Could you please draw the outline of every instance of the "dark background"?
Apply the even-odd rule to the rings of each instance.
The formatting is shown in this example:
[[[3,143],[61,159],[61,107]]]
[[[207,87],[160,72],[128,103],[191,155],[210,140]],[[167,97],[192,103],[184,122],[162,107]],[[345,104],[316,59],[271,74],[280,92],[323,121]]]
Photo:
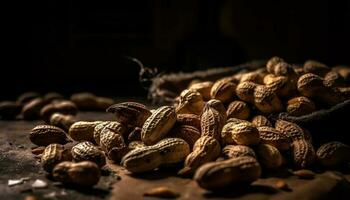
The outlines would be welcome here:
[[[70,1],[49,0],[49,1],[14,2],[2,7],[5,11],[2,28],[4,34],[0,84],[3,99],[10,99],[26,91],[36,91],[43,92],[56,91],[65,94],[82,91],[91,91],[100,95],[119,96],[135,96],[146,95],[138,82],[138,66],[126,59],[125,55],[139,58],[146,66],[157,67],[164,72],[190,71],[219,66],[230,66],[254,59],[266,59],[275,55],[281,56],[290,62],[300,63],[310,58],[319,60],[329,65],[350,64],[349,38],[350,15],[349,1],[286,1],[268,0],[264,1],[240,0],[231,1],[189,0],[170,0],[84,1],[80,0]]]

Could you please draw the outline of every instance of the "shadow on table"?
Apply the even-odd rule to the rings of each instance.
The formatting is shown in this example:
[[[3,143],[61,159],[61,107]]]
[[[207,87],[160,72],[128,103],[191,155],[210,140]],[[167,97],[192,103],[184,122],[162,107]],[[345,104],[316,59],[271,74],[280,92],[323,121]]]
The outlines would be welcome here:
[[[208,192],[204,193],[204,197],[209,198],[236,198],[249,194],[274,194],[278,192],[278,190],[277,189],[270,186],[262,185],[232,185],[228,187],[227,188]]]

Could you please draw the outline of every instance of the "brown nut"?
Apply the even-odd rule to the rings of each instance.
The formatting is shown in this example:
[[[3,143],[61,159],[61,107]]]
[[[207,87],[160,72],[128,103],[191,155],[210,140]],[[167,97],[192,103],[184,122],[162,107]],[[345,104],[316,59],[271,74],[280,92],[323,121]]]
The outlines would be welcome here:
[[[287,111],[289,115],[294,116],[300,116],[312,113],[313,112],[316,110],[316,107],[312,100],[306,97],[297,97],[290,99],[287,103]]]
[[[275,56],[271,58],[270,58],[267,63],[266,66],[266,68],[268,72],[273,74],[274,73],[275,65],[281,62],[285,62],[284,61],[282,58]]]
[[[203,99],[203,100],[207,101],[211,99],[211,97],[210,92],[212,87],[214,83],[210,81],[204,81],[206,82],[201,82],[193,84],[187,89],[191,90],[196,91],[200,93]]]
[[[99,143],[102,149],[106,154],[108,158],[114,161],[119,162],[124,155],[129,151],[128,147],[125,142],[123,136],[119,133],[112,130],[108,128],[105,128],[101,131],[100,136],[100,143]]]
[[[169,136],[170,137],[176,138],[180,138],[184,140],[189,144],[191,149],[195,143],[201,136],[200,130],[192,126],[184,125],[180,125],[182,126],[174,126],[172,130],[170,131]]]
[[[113,105],[115,101],[111,98],[105,97],[96,97],[96,110],[99,110],[104,111],[108,108]]]
[[[274,67],[273,75],[274,74],[276,76],[283,76],[288,77],[293,83],[293,81],[297,76],[292,66],[292,65],[289,64],[285,62],[278,62]]]
[[[38,125],[30,131],[29,138],[33,144],[40,146],[46,146],[53,143],[61,144],[65,144],[70,141],[67,137],[66,133],[60,128],[54,126],[48,125]]]
[[[309,73],[302,75],[299,79],[297,85],[298,91],[304,96],[309,97],[313,97],[318,95],[318,93],[322,92],[326,89],[324,89],[323,81],[322,77],[319,76],[315,74]]]
[[[195,170],[205,163],[212,161],[219,157],[221,149],[219,142],[215,139],[209,136],[203,136],[198,139],[195,143],[193,147],[193,151],[187,156],[184,164],[184,168],[179,171],[179,174],[184,175],[191,174],[195,172]]]
[[[342,87],[346,86],[344,78],[337,72],[333,71],[331,71],[327,73],[324,78],[324,85],[327,87],[331,87],[329,88],[336,87]]]
[[[266,126],[260,126],[262,127],[257,127],[260,137],[260,143],[264,144],[268,144],[277,148],[277,149],[282,151],[287,150],[290,148],[291,142],[290,138],[289,138],[284,134],[281,132],[277,130],[272,127]]]
[[[226,103],[230,102],[233,98],[235,96],[236,84],[233,82],[231,77],[228,77],[217,80],[211,88],[211,98],[214,99],[220,100],[221,102]]]
[[[135,127],[129,134],[127,140],[128,138],[128,142],[137,141],[141,141],[141,133],[142,129],[139,127]]]
[[[77,120],[74,115],[67,115],[59,113],[54,113],[56,114],[51,115],[50,120],[50,125],[56,126],[63,129],[63,130],[68,131],[72,124],[73,124],[78,121]]]
[[[68,133],[73,140],[78,141],[86,141],[95,142],[94,137],[94,130],[97,125],[101,123],[101,121],[88,122],[86,121],[79,121],[75,123],[71,125],[71,126]]]
[[[248,82],[243,82],[239,84],[238,85],[236,89],[236,95],[242,100],[247,102],[254,103],[254,91],[258,84],[252,82],[246,81]]]
[[[201,128],[200,121],[200,117],[198,115],[190,114],[178,114],[177,117],[176,125],[180,125],[178,126],[185,125],[192,126],[198,129],[199,131]]]
[[[344,144],[340,142],[334,141],[333,142],[329,142],[325,144],[324,144],[320,147],[319,148],[316,153],[318,161],[324,166],[327,167],[331,168],[338,167],[347,163],[350,161],[350,146]]]
[[[205,104],[202,97],[200,93],[195,91],[189,90],[185,90],[181,92],[179,102],[176,108],[176,113],[179,114],[194,114],[199,115],[202,111]]]
[[[17,115],[21,113],[22,108],[21,104],[20,104],[16,102],[6,101],[2,101],[4,102],[0,102],[0,118],[3,119],[15,119]]]
[[[55,92],[50,92],[46,94],[43,97],[44,101],[48,104],[55,101],[60,101],[64,99],[64,96],[62,94]]]
[[[97,98],[94,94],[86,92],[82,92],[84,93],[76,93],[72,95],[70,99],[79,109],[80,110],[94,110],[96,107],[97,103],[96,98]]]
[[[147,118],[151,116],[151,111],[144,105],[139,103],[133,102],[126,102],[122,103],[114,104],[107,109],[107,112],[113,113],[116,117],[118,122],[119,122],[130,127],[142,127]]]
[[[296,87],[293,82],[292,84],[289,79],[290,78],[288,78],[284,76],[277,76],[272,79],[274,80],[268,80],[271,81],[270,83],[266,84],[266,87],[270,89],[280,97],[288,97],[293,95],[296,91]]]
[[[175,109],[172,107],[168,106],[165,106],[158,108],[145,122],[142,127],[141,136],[143,142],[147,145],[151,145],[156,143],[165,137],[165,136],[170,130],[172,128],[176,121],[176,116]]]
[[[22,109],[22,114],[24,119],[26,120],[30,120],[39,119],[40,117],[40,111],[46,104],[46,102],[41,98],[35,98],[24,105]]]
[[[260,177],[261,173],[261,168],[259,164],[255,158],[251,157],[238,157],[222,161],[214,162],[207,163],[201,166],[196,172],[194,176],[194,179],[198,184],[201,187],[208,190],[213,190],[218,189],[234,184],[239,184],[250,183],[256,180]]]
[[[272,127],[272,124],[265,116],[261,115],[257,115],[253,117],[251,121],[252,123],[253,124],[258,127],[263,126],[268,126]]]
[[[337,66],[333,68],[333,70],[340,74],[343,78],[346,83],[350,83],[350,67],[348,66]]]
[[[90,161],[95,163],[100,167],[104,166],[106,164],[106,160],[103,152],[97,147],[93,145],[93,143],[87,141],[79,143],[72,147],[71,153],[72,155],[73,161],[77,162],[84,161]]]
[[[41,96],[39,93],[35,92],[26,92],[22,94],[17,98],[17,103],[18,103],[23,106],[24,105],[31,101],[32,100]]]
[[[254,83],[261,84],[263,83],[263,75],[265,74],[261,73],[260,73],[256,71],[252,71],[254,72],[249,72],[242,74],[240,78],[240,82],[244,82],[249,81]]]
[[[71,154],[69,149],[64,149],[66,148],[62,145],[58,144],[51,144],[47,146],[43,152],[41,158],[41,164],[44,170],[50,173],[51,173],[54,167],[59,163],[65,161],[69,161],[72,159]]]
[[[78,110],[74,103],[73,102],[64,100],[65,101],[53,102],[43,107],[40,112],[40,115],[45,122],[49,122],[50,120],[51,115],[55,113],[59,113],[69,115],[76,115],[78,111]]]
[[[139,173],[153,170],[159,167],[166,165],[178,163],[184,160],[190,152],[190,148],[188,144],[183,140],[179,138],[167,138],[160,141],[156,144],[151,146],[147,146],[135,149],[126,154],[121,161],[121,165],[129,171],[133,173]]]
[[[254,104],[261,112],[265,113],[269,113],[280,112],[282,109],[283,111],[283,106],[280,100],[274,92],[265,86],[261,85],[258,86],[257,85],[254,91]]]
[[[268,144],[261,144],[257,146],[256,150],[257,156],[258,154],[258,159],[262,166],[266,168],[267,169],[276,169],[280,167],[283,163],[283,157],[277,148]]]
[[[204,136],[209,136],[213,137],[219,141],[220,141],[220,137],[221,131],[226,121],[226,113],[225,109],[222,109],[223,107],[222,103],[218,100],[213,99],[208,102],[207,102],[203,110],[201,117],[201,135]]]
[[[248,104],[242,101],[234,101],[230,103],[227,109],[227,118],[236,118],[245,120],[249,118],[250,113],[250,109],[248,105]]]
[[[66,162],[62,162],[55,166],[52,173],[54,179],[65,184],[71,184],[73,185],[86,187],[90,187],[97,184],[100,178],[101,174],[99,167],[94,163],[89,161],[85,161],[76,163],[65,161]]]
[[[221,135],[222,143],[228,145],[226,144],[231,144],[248,145],[246,146],[254,145],[258,144],[260,140],[259,132],[257,128],[253,125],[250,123],[242,123],[236,124],[232,123],[228,123],[223,127]]]
[[[312,73],[320,76],[323,77],[328,73],[331,69],[324,64],[317,61],[311,60],[309,60],[304,63],[304,67],[303,68],[306,73]]]
[[[223,157],[227,159],[240,157],[249,156],[256,158],[256,155],[253,149],[247,146],[243,145],[228,145],[224,147],[222,151]]]

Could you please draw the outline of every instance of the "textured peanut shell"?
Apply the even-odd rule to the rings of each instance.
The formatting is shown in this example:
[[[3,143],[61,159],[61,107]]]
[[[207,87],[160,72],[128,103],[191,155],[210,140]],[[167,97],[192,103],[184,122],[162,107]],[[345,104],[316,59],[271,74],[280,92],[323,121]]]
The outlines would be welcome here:
[[[90,161],[95,163],[100,167],[104,166],[106,164],[106,160],[104,154],[98,147],[93,145],[93,143],[87,141],[76,144],[74,147],[73,146],[71,152],[73,160],[76,162],[85,161]]]
[[[59,162],[67,161],[71,159],[71,155],[69,151],[65,150],[64,146],[59,144],[49,144],[44,150],[41,157],[41,164],[44,170],[50,173],[51,173],[56,164],[61,163]]]
[[[324,77],[331,69],[324,64],[314,60],[307,60],[304,64],[303,68],[306,73],[311,73]]]
[[[105,151],[105,152],[109,159],[113,160],[114,161],[120,161],[123,156],[128,152],[128,147],[126,144],[122,135],[107,128],[106,128],[101,131],[100,138],[100,145],[103,151]]]
[[[227,109],[227,118],[236,118],[245,120],[249,118],[250,113],[250,109],[248,105],[248,104],[242,101],[234,101],[230,103]]]
[[[165,137],[165,136],[170,130],[172,128],[176,121],[176,116],[174,108],[169,106],[164,106],[159,108],[147,119],[142,127],[141,136],[142,141],[147,145],[152,145],[156,143]]]
[[[316,107],[312,100],[311,100],[306,97],[297,97],[290,99],[287,103],[287,111],[289,115],[294,116],[300,116],[312,113],[313,112],[316,110]]]
[[[320,146],[316,153],[318,161],[324,166],[327,167],[331,168],[338,167],[350,161],[350,146],[344,144],[340,142],[332,141],[334,142],[329,142]]]
[[[323,84],[323,78],[315,74],[309,73],[306,74],[302,75],[298,80],[297,84],[297,88],[301,95],[308,97],[314,97],[325,91],[325,87]]]
[[[284,61],[282,58],[275,56],[271,58],[270,58],[267,63],[266,66],[266,68],[268,72],[273,74],[274,73],[274,69],[276,64],[281,62],[285,62]]]
[[[184,125],[180,125],[182,126],[174,126],[172,130],[170,131],[169,136],[169,137],[180,138],[184,140],[190,145],[191,149],[195,143],[200,137],[201,135],[200,130],[192,126]]]
[[[190,152],[190,148],[188,144],[183,140],[179,138],[167,138],[160,141],[156,144],[151,146],[147,146],[135,149],[126,154],[121,161],[121,165],[129,171],[133,173],[139,173],[153,170],[163,165],[172,164],[177,163],[183,161]]]
[[[252,123],[253,124],[258,127],[263,126],[268,126],[272,127],[272,124],[265,116],[261,115],[257,115],[253,117],[251,121]]]
[[[252,71],[254,72],[248,72],[241,75],[240,82],[244,82],[248,81],[253,82],[258,84],[262,84],[263,82],[263,74],[261,73],[255,72],[257,71]]]
[[[257,128],[250,123],[244,123],[236,124],[230,123],[225,125],[223,129],[221,135],[223,145],[224,144],[231,144],[248,145],[246,146],[254,145],[258,144],[260,140],[259,132]]]
[[[344,78],[337,72],[335,71],[331,71],[327,73],[324,78],[324,85],[327,87],[342,87],[346,86]]]
[[[253,149],[247,146],[243,145],[228,145],[223,148],[222,153],[223,157],[227,159],[241,157],[248,156],[256,158],[256,155]]]
[[[65,144],[70,141],[67,137],[66,133],[60,128],[54,126],[48,125],[39,125],[34,128],[30,131],[29,138],[33,144],[35,144],[39,146],[46,146],[53,143],[61,144]]]
[[[210,100],[211,97],[210,92],[212,87],[214,83],[210,81],[204,81],[206,82],[201,82],[193,84],[188,88],[191,90],[193,90],[199,92],[203,98],[203,100]]]
[[[200,93],[192,90],[185,90],[181,92],[179,102],[177,106],[176,107],[176,113],[179,114],[194,114],[198,115],[202,112],[203,106],[204,108],[205,103]]]
[[[96,98],[97,98],[94,94],[86,92],[82,92],[84,93],[76,93],[72,95],[71,94],[70,100],[75,103],[75,104],[79,109],[80,110],[92,110],[96,108],[96,103],[97,105]]]
[[[201,135],[204,136],[210,136],[220,141],[220,134],[226,120],[225,115],[226,117],[226,113],[223,114],[218,112],[218,111],[210,106],[211,105],[206,104],[206,105],[201,116]]]
[[[97,97],[96,100],[96,110],[104,111],[108,108],[113,105],[115,101],[111,98],[105,97]]]
[[[194,176],[194,179],[198,184],[201,187],[208,190],[213,190],[223,188],[233,184],[237,184],[250,183],[256,180],[260,177],[261,173],[261,168],[259,164],[255,158],[251,157],[239,157],[237,158],[233,158],[226,160],[217,162],[213,162],[207,163],[201,166],[196,172]]]
[[[198,129],[199,131],[201,128],[200,121],[200,117],[198,115],[190,114],[179,114],[178,113],[177,118],[176,124],[179,125],[187,125],[192,126]]]
[[[256,87],[258,84],[252,82],[246,81],[248,82],[243,82],[237,85],[236,91],[236,95],[242,100],[247,102],[254,103],[254,91]]]
[[[64,130],[68,132],[71,125],[78,121],[77,120],[74,115],[65,115],[60,113],[56,113],[52,115],[51,114],[50,121],[50,125],[56,126],[63,129]]]
[[[96,144],[99,145],[100,143],[100,135],[103,129],[110,123],[112,122],[110,121],[105,121],[103,122],[102,122],[95,126],[93,133],[93,137]]]
[[[236,84],[232,82],[231,78],[224,78],[215,82],[211,89],[211,98],[214,99],[220,100],[221,102],[226,103],[231,101],[235,95]]]
[[[223,118],[226,120],[227,119],[226,110],[226,109],[223,103],[219,100],[216,99],[213,99],[209,100],[206,104],[206,106],[211,108],[217,111],[218,111],[218,112],[222,117]]]
[[[135,127],[128,135],[127,140],[128,142],[137,141],[141,141],[141,133],[142,129],[139,127]]]
[[[135,127],[142,127],[147,118],[151,116],[151,111],[144,105],[139,103],[133,102],[125,102],[123,103],[115,104],[111,106],[107,109],[107,112],[113,113],[116,117],[117,121],[127,126]]]
[[[182,170],[180,170],[179,174],[190,174],[194,173],[196,169],[205,163],[215,160],[220,154],[221,152],[221,148],[219,142],[215,139],[211,137],[207,136],[203,136],[197,140],[193,147],[193,151],[187,156],[185,160],[184,167]]]
[[[291,143],[291,139],[281,132],[271,127],[267,126],[260,126],[262,127],[257,127],[260,137],[260,143],[264,144],[268,144],[275,147],[280,150],[282,151],[287,150],[290,148]]]
[[[314,163],[316,155],[313,146],[310,141],[303,139],[299,140],[293,140],[293,146],[292,151],[293,159],[294,163],[297,168],[305,168],[310,166]]]
[[[94,135],[93,137],[95,127],[102,122],[100,121],[89,122],[85,121],[80,121],[71,125],[71,126],[69,129],[68,133],[73,140],[78,141],[87,141],[94,142]]]
[[[40,111],[46,104],[46,103],[43,98],[38,97],[30,101],[23,106],[22,111],[23,118],[26,120],[32,120],[40,118]]]
[[[47,122],[51,121],[50,120],[51,115],[55,113],[59,113],[69,115],[76,115],[78,111],[78,109],[74,103],[70,101],[64,100],[56,102],[49,103],[40,110],[40,115],[43,120]]]
[[[266,87],[270,89],[279,97],[288,97],[294,94],[296,89],[296,86],[291,83],[289,79],[287,77],[283,76],[276,76],[272,81],[271,79],[269,84],[266,84]]]
[[[278,112],[282,110],[283,110],[283,106],[280,100],[274,92],[266,87],[267,86],[260,85],[256,87],[254,91],[254,105],[262,112],[267,114],[270,113]]]
[[[97,184],[100,178],[101,174],[99,167],[94,163],[89,161],[85,161],[76,163],[65,161],[66,162],[62,162],[55,166],[55,167],[52,174],[54,179],[65,184],[70,184],[78,186],[89,187],[90,187]]]
[[[266,144],[261,144],[257,146],[256,151],[256,152],[258,156],[259,164],[260,162],[262,166],[267,169],[276,169],[280,167],[283,163],[283,157],[279,150],[273,146]]]

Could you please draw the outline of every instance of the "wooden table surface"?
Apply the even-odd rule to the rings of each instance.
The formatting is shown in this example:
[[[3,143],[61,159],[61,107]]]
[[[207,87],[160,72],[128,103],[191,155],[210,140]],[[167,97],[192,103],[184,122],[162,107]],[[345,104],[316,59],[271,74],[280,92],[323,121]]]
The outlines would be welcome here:
[[[38,161],[31,152],[31,147],[33,147],[28,138],[28,133],[35,125],[44,123],[41,121],[0,121],[0,198],[5,200],[16,199],[23,199],[29,195],[33,195],[40,199],[133,199],[158,199],[142,196],[146,191],[159,186],[166,186],[178,192],[182,195],[177,199],[270,199],[338,199],[348,199],[350,195],[350,174],[330,171],[324,172],[319,172],[313,180],[304,180],[291,175],[287,170],[281,170],[277,172],[264,173],[262,178],[255,182],[249,187],[242,187],[232,186],[224,191],[212,192],[206,191],[198,187],[196,183],[190,179],[186,179],[178,177],[173,173],[164,169],[141,175],[133,176],[116,164],[109,163],[103,170],[103,175],[97,186],[91,189],[68,188],[58,183],[53,182],[42,169]],[[104,113],[86,112],[84,113],[79,113],[78,118],[82,120],[112,120],[114,116]],[[44,189],[33,189],[31,185],[37,178],[48,182],[48,187]],[[275,182],[282,179],[291,187],[290,191],[279,190],[274,187]],[[9,179],[20,179],[28,177],[30,179],[22,184],[10,187],[7,184]]]

